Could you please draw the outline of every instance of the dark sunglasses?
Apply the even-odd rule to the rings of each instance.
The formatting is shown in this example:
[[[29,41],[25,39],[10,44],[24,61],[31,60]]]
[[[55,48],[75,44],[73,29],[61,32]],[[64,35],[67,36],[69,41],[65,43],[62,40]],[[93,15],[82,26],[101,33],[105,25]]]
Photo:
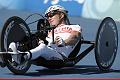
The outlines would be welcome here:
[[[45,17],[50,18],[48,17],[53,17],[55,15],[59,13],[59,11],[55,10],[53,11],[52,11],[46,14]]]

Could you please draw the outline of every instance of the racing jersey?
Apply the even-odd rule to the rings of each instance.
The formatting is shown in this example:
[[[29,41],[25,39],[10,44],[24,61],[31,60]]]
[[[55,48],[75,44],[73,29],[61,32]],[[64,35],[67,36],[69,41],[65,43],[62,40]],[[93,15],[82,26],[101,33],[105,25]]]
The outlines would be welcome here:
[[[60,36],[63,40],[69,39],[67,38],[71,35],[72,31],[77,31],[81,32],[81,27],[78,25],[65,25],[63,24],[59,26],[54,29],[54,38],[55,40],[56,36]],[[57,52],[61,53],[67,57],[72,50],[73,48],[73,46],[70,46],[58,47],[54,45],[54,47],[52,43],[51,45],[52,41],[52,31],[48,32],[48,37],[45,39],[48,40],[49,44],[52,48],[56,49]]]

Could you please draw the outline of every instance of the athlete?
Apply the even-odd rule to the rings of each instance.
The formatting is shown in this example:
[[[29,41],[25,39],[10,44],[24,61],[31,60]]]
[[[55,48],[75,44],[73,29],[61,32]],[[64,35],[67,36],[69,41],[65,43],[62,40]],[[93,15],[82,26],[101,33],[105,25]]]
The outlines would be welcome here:
[[[47,10],[46,9],[45,16],[50,24],[50,26],[54,28],[54,34],[52,33],[53,31],[52,29],[49,33],[48,31],[48,36],[46,38],[47,42],[48,40],[48,45],[44,44],[44,41],[42,40],[39,41],[39,46],[38,46],[35,48],[30,50],[31,54],[32,52],[32,58],[30,59],[35,59],[39,57],[40,56],[46,59],[47,60],[64,60],[64,58],[67,58],[70,53],[73,49],[75,45],[80,39],[81,37],[80,38],[81,32],[81,27],[78,25],[72,25],[67,22],[68,18],[68,11],[63,7],[59,5],[52,5],[54,6],[50,6]],[[19,53],[19,51],[17,49],[16,43],[12,42],[9,46],[9,48],[13,50],[14,52]],[[30,52],[25,52],[28,53]],[[29,57],[29,54],[28,55]]]

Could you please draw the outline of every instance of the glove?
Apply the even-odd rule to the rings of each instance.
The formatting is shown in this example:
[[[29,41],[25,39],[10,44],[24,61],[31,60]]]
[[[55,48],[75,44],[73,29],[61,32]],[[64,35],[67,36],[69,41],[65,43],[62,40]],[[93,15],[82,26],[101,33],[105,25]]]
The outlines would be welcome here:
[[[58,35],[55,39],[55,43],[59,46],[57,47],[61,47],[65,46],[65,43],[63,39],[59,36]]]

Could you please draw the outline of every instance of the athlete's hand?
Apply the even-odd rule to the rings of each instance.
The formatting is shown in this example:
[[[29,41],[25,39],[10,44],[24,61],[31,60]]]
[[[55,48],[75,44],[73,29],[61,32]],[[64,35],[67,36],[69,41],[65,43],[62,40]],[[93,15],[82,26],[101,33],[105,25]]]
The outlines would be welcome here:
[[[65,43],[63,39],[59,36],[58,35],[55,39],[55,44],[59,45],[58,46],[58,47],[62,47],[65,46]]]

